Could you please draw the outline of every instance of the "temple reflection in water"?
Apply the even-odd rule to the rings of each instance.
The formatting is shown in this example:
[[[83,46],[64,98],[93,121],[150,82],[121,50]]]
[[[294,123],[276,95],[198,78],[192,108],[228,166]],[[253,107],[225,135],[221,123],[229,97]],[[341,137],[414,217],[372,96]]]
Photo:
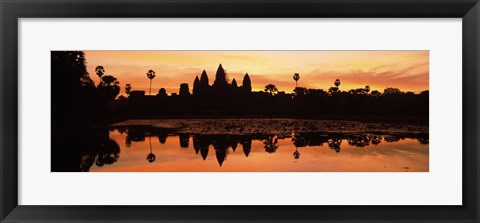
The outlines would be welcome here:
[[[384,159],[395,156],[396,164],[405,158],[409,166],[419,165],[418,158],[427,159],[421,160],[419,168],[409,167],[405,164],[400,169],[410,171],[428,171],[428,134],[394,134],[390,135],[374,134],[330,134],[316,132],[308,133],[293,133],[289,135],[259,134],[241,135],[219,134],[198,134],[180,133],[152,128],[133,126],[127,127],[97,130],[93,137],[89,139],[90,144],[82,149],[80,160],[80,171],[118,171],[122,172],[137,171],[174,171],[175,161],[181,167],[178,171],[224,171],[228,162],[231,155],[236,168],[228,171],[274,171],[268,165],[285,167],[294,165],[296,171],[322,171],[316,168],[323,167],[336,163],[348,164],[349,159],[357,159],[351,170],[337,170],[332,167],[324,171],[363,171],[357,168],[361,160],[360,164],[366,167],[378,161],[378,156],[383,155]],[[382,169],[368,169],[368,171],[395,171],[386,169],[387,164],[381,164]],[[397,144],[401,144],[398,149],[381,150],[384,147],[393,147]],[[343,148],[347,148],[348,157],[340,157]],[[326,164],[326,159],[333,155],[336,160]],[[169,169],[162,170],[162,162],[165,168],[170,165]],[[365,158],[369,157],[377,159],[374,161]],[[212,161],[216,163],[216,167],[211,165]],[[204,164],[197,162],[201,160]],[[201,167],[208,164],[206,168]],[[406,145],[402,144],[404,140]]]

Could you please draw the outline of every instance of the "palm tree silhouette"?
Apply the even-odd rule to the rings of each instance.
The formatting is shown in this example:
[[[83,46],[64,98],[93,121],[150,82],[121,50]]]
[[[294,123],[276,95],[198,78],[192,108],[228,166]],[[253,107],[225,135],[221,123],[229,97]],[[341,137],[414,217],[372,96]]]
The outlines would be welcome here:
[[[370,87],[368,84],[367,87],[366,85],[364,89],[367,94],[370,92]]]
[[[339,79],[337,79],[334,81],[334,85],[338,88],[338,87],[341,83]]]
[[[151,140],[151,136],[149,136],[150,146],[150,153],[148,154],[146,159],[147,159],[149,163],[150,163],[154,162],[156,158],[155,154],[153,154],[152,149]]]
[[[298,151],[298,147],[295,147],[296,150],[295,151],[293,154],[293,155],[295,159],[299,159],[300,157],[300,152]]]
[[[335,87],[331,87],[329,90],[329,93],[334,94],[336,94],[337,93],[339,89],[338,87],[340,84],[341,83],[339,79],[336,79],[334,82]]]
[[[105,70],[103,66],[97,66],[95,69],[96,74],[99,76],[100,80],[100,82],[102,81],[102,77],[105,72]]]
[[[296,85],[296,89],[298,87],[297,83],[300,78],[300,75],[297,73],[295,73],[293,77],[294,81],[295,79]]]
[[[149,70],[146,75],[147,75],[147,76],[150,80],[150,88],[149,95],[151,95],[151,91],[152,79],[154,79],[156,75],[155,76],[155,71],[151,70]]]
[[[125,88],[125,92],[128,96],[130,94],[131,90],[132,89],[131,84],[126,84]]]

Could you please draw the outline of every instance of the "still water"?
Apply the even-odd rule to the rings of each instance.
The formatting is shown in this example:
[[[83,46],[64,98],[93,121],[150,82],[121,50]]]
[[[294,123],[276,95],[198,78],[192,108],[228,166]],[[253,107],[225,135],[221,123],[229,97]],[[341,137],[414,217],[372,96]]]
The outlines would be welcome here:
[[[390,134],[368,133],[354,134],[356,133],[341,134],[310,132],[283,134],[245,134],[241,135],[221,134],[182,133],[165,131],[149,127],[134,126],[105,129],[99,136],[100,140],[96,144],[97,148],[85,150],[81,157],[81,170],[95,172],[406,172],[429,172],[429,155],[428,134],[417,134],[401,133]]]

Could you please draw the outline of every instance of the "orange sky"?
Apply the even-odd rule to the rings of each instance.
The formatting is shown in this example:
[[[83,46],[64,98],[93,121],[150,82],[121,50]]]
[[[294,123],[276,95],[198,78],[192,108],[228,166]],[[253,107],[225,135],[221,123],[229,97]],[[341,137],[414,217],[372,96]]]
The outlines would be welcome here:
[[[335,79],[341,79],[340,90],[346,90],[362,87],[369,85],[372,90],[378,90],[382,92],[387,87],[395,87],[405,91],[418,92],[429,89],[429,51],[85,51],[88,71],[92,79],[97,83],[99,79],[94,70],[97,65],[103,65],[107,75],[113,75],[119,80],[122,88],[121,94],[125,95],[123,87],[129,82],[132,86],[132,90],[145,90],[148,95],[149,79],[145,76],[148,70],[153,69],[157,75],[152,82],[152,94],[156,94],[161,87],[166,88],[168,94],[178,92],[180,83],[188,83],[191,92],[195,76],[199,75],[205,69],[212,85],[217,67],[221,62],[227,73],[230,82],[234,77],[240,86],[245,73],[249,73],[254,91],[263,90],[265,85],[271,83],[277,86],[279,91],[292,92],[296,84],[292,78],[294,73],[300,73],[300,79],[298,83],[299,87],[315,88],[327,90],[332,86]]]

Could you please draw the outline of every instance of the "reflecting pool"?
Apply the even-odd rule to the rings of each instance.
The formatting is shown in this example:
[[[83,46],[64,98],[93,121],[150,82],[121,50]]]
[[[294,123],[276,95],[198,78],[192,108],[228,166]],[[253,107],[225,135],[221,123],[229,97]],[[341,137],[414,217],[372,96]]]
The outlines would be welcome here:
[[[406,172],[429,172],[429,148],[428,134],[424,127],[399,125],[394,127],[382,124],[365,127],[362,123],[354,124],[355,132],[349,126],[340,132],[338,126],[333,126],[334,131],[313,131],[308,125],[302,130],[287,125],[287,131],[275,129],[270,131],[261,128],[257,131],[226,131],[224,127],[211,132],[192,128],[193,124],[179,128],[175,126],[170,128],[148,125],[131,125],[132,123],[123,124],[92,130],[95,136],[84,138],[89,142],[80,153],[80,171],[103,172]],[[202,122],[202,128],[214,128],[206,125]],[[344,127],[346,122],[339,125]]]

